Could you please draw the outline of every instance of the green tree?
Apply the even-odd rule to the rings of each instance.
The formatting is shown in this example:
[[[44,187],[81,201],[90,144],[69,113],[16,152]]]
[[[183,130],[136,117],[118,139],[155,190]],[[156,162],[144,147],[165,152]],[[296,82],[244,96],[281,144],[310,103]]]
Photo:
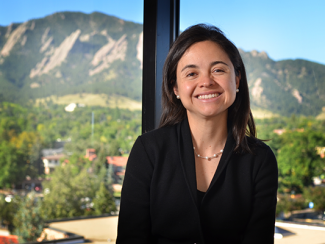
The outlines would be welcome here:
[[[24,156],[23,162],[25,162],[26,168],[25,176],[26,175],[28,175],[33,178],[37,176],[38,175],[37,168],[37,164],[40,157],[40,154],[42,142],[41,138],[37,132],[33,132],[23,131],[23,132],[18,135],[18,136],[11,139],[11,141],[15,146],[20,154]]]
[[[294,198],[289,194],[281,194],[279,195],[278,196],[278,200],[276,210],[276,214],[277,216],[282,212],[286,214],[291,212],[295,210],[300,210],[305,208],[306,207],[306,203],[304,198],[302,197],[297,197],[299,198],[294,197]]]
[[[278,151],[279,181],[281,191],[292,191],[301,192],[304,187],[312,185],[313,181],[311,178],[324,174],[324,167],[325,159],[320,157],[317,153],[317,147],[325,146],[325,137],[322,132],[308,129],[306,130],[302,130],[288,131],[282,135],[282,147]]]
[[[18,210],[20,205],[21,199],[19,196],[15,196],[8,202],[6,202],[4,196],[2,195],[0,195],[0,219],[8,228],[11,233],[14,231],[14,217],[16,214]]]
[[[313,202],[314,204],[314,209],[320,211],[325,211],[325,187],[318,186],[314,187],[310,187],[312,186],[305,188],[303,192],[304,198],[305,198],[307,202]]]
[[[72,217],[90,215],[94,214],[91,201],[95,198],[96,191],[100,188],[100,183],[104,180],[105,174],[105,169],[96,172],[95,174],[91,163],[82,156],[74,155],[68,159],[70,160],[68,164],[57,167],[51,176],[51,180],[44,184],[44,195],[42,209],[43,216],[47,219],[52,219]]]
[[[33,193],[28,194],[20,204],[19,209],[17,213],[14,218],[14,223],[15,229],[14,234],[19,237],[19,242],[22,243],[31,242],[35,242],[40,236],[43,230],[44,223],[40,211],[40,199],[36,197],[35,193],[31,192]]]
[[[2,141],[1,143],[0,141],[0,169],[1,167],[0,176],[0,187],[4,187],[11,188],[12,185],[20,182],[25,178],[25,174],[27,167],[27,166],[24,159],[24,155],[20,153],[18,149],[11,143],[6,141]]]
[[[93,207],[95,211],[95,214],[98,215],[109,213],[113,212],[111,211],[116,211],[116,207],[114,199],[112,195],[112,192],[105,186],[104,182],[102,182],[99,189],[96,193],[96,195],[93,201]]]

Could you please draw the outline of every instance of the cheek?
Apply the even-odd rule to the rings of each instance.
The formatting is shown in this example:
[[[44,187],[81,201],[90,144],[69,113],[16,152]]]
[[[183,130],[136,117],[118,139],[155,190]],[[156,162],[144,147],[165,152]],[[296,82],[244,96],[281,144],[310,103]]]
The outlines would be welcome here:
[[[236,83],[237,79],[236,81],[236,77],[235,74],[232,78],[231,76],[231,80],[229,82],[229,87],[230,89],[235,91],[236,90],[236,86],[237,84]]]
[[[193,89],[193,87],[189,85],[185,85],[187,86],[184,86],[184,92],[189,93],[191,93]]]
[[[184,83],[182,83],[180,82],[178,86],[178,92],[181,94],[188,94],[191,89],[189,85]]]
[[[227,92],[228,90],[227,95],[228,99],[227,100],[232,103],[232,101],[233,103],[236,97],[236,83],[235,79],[232,80],[228,80],[227,85]]]
[[[186,93],[190,93],[194,90],[195,86],[193,83],[189,82],[184,82],[184,84],[183,82],[179,88],[179,89],[183,89],[181,90]]]

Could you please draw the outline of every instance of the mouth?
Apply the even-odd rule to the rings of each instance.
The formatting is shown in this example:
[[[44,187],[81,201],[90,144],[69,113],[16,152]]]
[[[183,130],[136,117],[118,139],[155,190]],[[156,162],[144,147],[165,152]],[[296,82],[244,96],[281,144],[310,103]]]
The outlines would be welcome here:
[[[197,97],[199,100],[206,99],[211,99],[217,97],[221,95],[221,93],[212,93],[214,94],[200,95]]]

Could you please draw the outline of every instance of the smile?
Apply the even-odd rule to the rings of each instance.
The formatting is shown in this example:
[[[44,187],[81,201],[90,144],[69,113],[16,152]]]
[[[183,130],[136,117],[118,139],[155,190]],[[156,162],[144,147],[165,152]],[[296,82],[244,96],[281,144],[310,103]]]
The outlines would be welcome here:
[[[216,93],[215,94],[201,95],[198,96],[198,99],[209,99],[214,98],[220,96],[220,94]]]

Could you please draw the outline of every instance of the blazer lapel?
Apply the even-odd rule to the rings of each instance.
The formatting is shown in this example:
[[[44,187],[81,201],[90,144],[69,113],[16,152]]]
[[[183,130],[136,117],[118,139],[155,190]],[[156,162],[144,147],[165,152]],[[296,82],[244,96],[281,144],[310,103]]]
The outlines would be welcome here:
[[[221,174],[224,169],[229,162],[233,153],[233,151],[235,147],[236,144],[232,134],[232,130],[230,129],[229,128],[227,139],[224,150],[220,159],[219,164],[216,171],[214,176],[207,191],[207,194],[209,191],[217,181]]]
[[[180,158],[180,162],[183,170],[184,176],[193,200],[196,206],[197,204],[197,192],[196,194],[197,188],[196,177],[195,162],[193,146],[191,134],[187,118],[182,121],[182,122],[178,124],[177,132],[178,134],[178,146]]]
[[[183,170],[184,176],[193,200],[196,206],[197,204],[197,191],[196,174],[194,153],[192,139],[187,117],[182,122],[178,124],[177,130],[178,136],[178,146],[180,158],[180,162]],[[233,130],[229,129],[226,144],[217,169],[208,189],[207,194],[213,186],[217,181],[223,171],[229,162],[233,153],[234,148],[236,144],[231,131]],[[228,128],[231,128],[230,125]]]

